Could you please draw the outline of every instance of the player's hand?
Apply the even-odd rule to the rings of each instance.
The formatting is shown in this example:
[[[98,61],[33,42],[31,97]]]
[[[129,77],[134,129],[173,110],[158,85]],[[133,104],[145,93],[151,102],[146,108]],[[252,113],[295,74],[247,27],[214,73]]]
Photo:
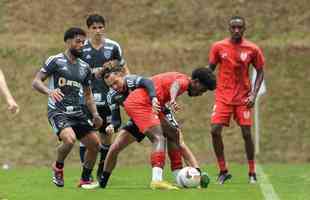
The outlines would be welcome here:
[[[168,105],[169,105],[170,109],[171,107],[172,112],[176,113],[177,112],[181,109],[180,108],[179,104],[176,104],[178,103],[174,100],[171,100]]]
[[[156,97],[152,99],[152,106],[153,112],[157,114],[161,111],[161,107],[159,102],[157,98]]]
[[[254,106],[256,98],[256,95],[252,93],[250,95],[246,100],[246,105],[248,108],[252,108]]]
[[[58,102],[62,101],[62,100],[64,96],[64,95],[59,88],[52,90],[49,92],[49,96],[51,97],[54,102]]]
[[[115,130],[113,125],[111,124],[107,126],[105,130],[107,134],[114,134]]]
[[[15,101],[14,99],[10,99],[8,102],[8,109],[11,113],[16,114],[19,112],[19,106]]]
[[[97,113],[93,115],[93,123],[95,128],[98,129],[102,126],[103,122],[103,121],[99,114]]]

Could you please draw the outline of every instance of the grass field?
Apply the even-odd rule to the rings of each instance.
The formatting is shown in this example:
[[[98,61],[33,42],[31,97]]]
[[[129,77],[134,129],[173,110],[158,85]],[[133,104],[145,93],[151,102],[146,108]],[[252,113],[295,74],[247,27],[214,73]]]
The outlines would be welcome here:
[[[88,191],[76,188],[76,185],[79,179],[79,171],[78,167],[74,168],[67,167],[65,173],[65,188],[57,188],[50,182],[50,169],[46,168],[27,168],[3,170],[0,171],[0,199],[17,200],[39,200],[72,199],[76,200],[83,199],[105,199],[114,200],[119,199],[134,200],[138,199],[159,200],[173,199],[178,200],[188,200],[193,199],[197,200],[204,199],[208,199],[217,200],[215,199],[245,200],[249,199],[256,200],[268,199],[268,195],[264,197],[262,190],[264,186],[272,184],[275,192],[281,200],[305,200],[310,199],[310,193],[309,189],[310,181],[310,172],[307,165],[296,165],[270,164],[262,166],[264,174],[258,174],[259,183],[255,185],[249,185],[247,182],[246,165],[241,165],[234,164],[230,165],[233,178],[230,183],[223,185],[218,185],[215,180],[216,176],[215,166],[209,166],[208,169],[212,181],[207,189],[183,189],[179,191],[153,191],[148,188],[150,177],[150,169],[142,166],[138,167],[120,168],[116,169],[107,188]],[[166,180],[173,181],[171,174],[166,170]],[[266,182],[266,176],[270,182]]]

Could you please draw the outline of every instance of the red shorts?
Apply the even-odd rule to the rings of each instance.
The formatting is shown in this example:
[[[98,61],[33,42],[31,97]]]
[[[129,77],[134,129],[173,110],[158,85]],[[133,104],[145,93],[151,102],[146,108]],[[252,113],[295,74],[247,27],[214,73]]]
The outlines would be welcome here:
[[[226,104],[222,102],[217,101],[214,106],[213,111],[211,118],[211,123],[214,124],[222,124],[229,127],[231,115],[233,115],[234,119],[240,126],[244,125],[247,126],[251,126],[252,124],[252,114],[251,109],[247,108],[247,106],[245,105],[232,105]]]
[[[133,95],[129,95],[124,103],[124,108],[129,117],[132,119],[139,129],[140,132],[143,133],[150,128],[155,126],[160,125],[160,115],[155,114],[152,109],[151,103],[148,96],[142,95],[136,95],[139,93],[135,93],[135,95]]]

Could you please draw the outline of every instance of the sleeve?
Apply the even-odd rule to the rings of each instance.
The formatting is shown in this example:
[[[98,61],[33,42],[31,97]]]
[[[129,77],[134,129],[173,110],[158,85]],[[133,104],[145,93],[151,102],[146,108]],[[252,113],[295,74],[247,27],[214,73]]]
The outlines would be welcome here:
[[[86,73],[86,77],[84,79],[83,84],[82,82],[83,87],[90,87],[91,85],[92,76],[91,69],[88,67],[87,66]]]
[[[209,64],[215,64],[215,65],[219,63],[220,59],[219,60],[218,49],[218,45],[214,44],[211,46],[211,48],[209,54]]]
[[[125,81],[127,84],[128,88],[132,90],[138,88],[144,88],[146,89],[151,100],[155,97],[156,97],[156,92],[155,87],[153,81],[147,78],[142,77],[142,76],[133,75],[129,75],[125,77]]]
[[[52,56],[48,58],[43,64],[42,68],[39,70],[42,72],[48,74],[46,75],[50,75],[52,74],[56,71],[57,67],[56,60],[55,56]]]
[[[260,69],[263,68],[264,64],[265,66],[265,59],[262,51],[258,46],[255,50],[255,56],[253,60],[253,63],[252,63],[256,69]]]
[[[188,90],[189,85],[190,81],[188,77],[185,75],[183,75],[183,76],[176,79],[176,80],[178,83],[180,87],[178,94],[179,95],[183,93]]]
[[[122,54],[122,50],[119,44],[118,43],[114,46],[113,53],[113,59],[115,59],[119,61],[121,66],[124,66],[125,65],[125,61]]]
[[[113,128],[118,129],[121,125],[121,119],[120,108],[118,103],[114,101],[114,94],[116,94],[114,90],[113,92],[110,90],[107,96],[107,100],[109,107],[111,111],[111,124],[115,127]]]

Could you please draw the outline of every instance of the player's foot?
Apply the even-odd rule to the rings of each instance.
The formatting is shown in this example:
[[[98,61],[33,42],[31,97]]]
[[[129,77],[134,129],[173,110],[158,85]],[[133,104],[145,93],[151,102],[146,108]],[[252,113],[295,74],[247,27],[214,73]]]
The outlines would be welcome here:
[[[79,183],[78,183],[77,187],[82,187],[84,185],[91,184],[94,182],[90,179],[87,181],[80,179]]]
[[[53,174],[52,180],[55,185],[59,187],[63,187],[64,185],[63,170],[64,169],[60,169],[56,167],[56,163],[55,162],[52,166]]]
[[[250,184],[254,184],[257,183],[256,173],[249,173],[249,182]]]
[[[232,175],[228,173],[227,169],[226,171],[220,171],[219,176],[218,174],[218,179],[217,179],[219,184],[224,184],[226,181],[231,179],[232,177]]]
[[[201,177],[200,184],[201,188],[207,188],[209,183],[210,183],[210,179],[207,173],[205,172],[201,172]]]
[[[178,190],[179,188],[167,182],[163,181],[152,181],[150,185],[151,189],[156,190],[156,189],[169,190]]]

